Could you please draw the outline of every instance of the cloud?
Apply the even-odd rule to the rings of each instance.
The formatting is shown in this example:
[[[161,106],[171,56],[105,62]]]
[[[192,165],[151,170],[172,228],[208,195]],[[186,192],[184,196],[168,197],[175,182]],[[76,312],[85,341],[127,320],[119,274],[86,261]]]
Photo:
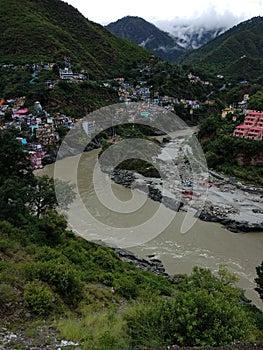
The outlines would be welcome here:
[[[202,13],[194,17],[191,14],[191,17],[175,17],[171,20],[153,20],[154,24],[161,29],[172,34],[180,37],[180,33],[176,32],[179,30],[183,31],[190,28],[194,30],[201,28],[203,28],[207,30],[212,29],[216,29],[223,28],[228,29],[241,22],[246,19],[242,16],[237,16],[231,12],[226,10],[224,13],[217,12],[215,8],[211,6]]]
[[[152,21],[156,26],[172,35],[180,46],[187,49],[195,49],[201,46],[235,25],[245,20],[243,16],[238,16],[227,10],[220,12],[211,4],[206,10],[201,13],[191,13],[191,17],[180,17],[176,16],[173,20],[158,20]]]

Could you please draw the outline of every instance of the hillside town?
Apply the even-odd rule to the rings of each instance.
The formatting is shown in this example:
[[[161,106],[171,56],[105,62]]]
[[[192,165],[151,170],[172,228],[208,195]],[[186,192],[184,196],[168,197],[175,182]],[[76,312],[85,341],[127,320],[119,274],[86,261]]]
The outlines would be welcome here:
[[[23,96],[18,98],[4,99],[0,99],[0,129],[12,126],[18,129],[22,136],[17,138],[21,143],[25,151],[29,153],[33,169],[39,169],[43,167],[42,161],[51,146],[56,148],[60,141],[59,128],[63,128],[67,131],[74,127],[77,119],[59,112],[52,114],[43,108],[39,101],[35,101],[32,108],[25,107],[26,98]],[[136,85],[131,84],[122,77],[111,80],[107,80],[103,84],[105,88],[112,88],[117,92],[120,103],[138,102],[139,101],[162,107],[173,112],[176,105],[181,105],[193,115],[194,110],[198,110],[206,104],[210,105],[214,101],[207,99],[204,104],[197,100],[191,100],[184,98],[179,99],[173,96],[161,96],[158,91],[151,93],[151,87],[147,84],[147,80],[142,80]],[[234,123],[240,116],[245,116],[244,122],[236,127],[233,133],[233,137],[242,137],[247,139],[262,140],[263,134],[263,111],[247,110],[249,95],[245,94],[243,100],[238,103],[238,108],[228,107],[222,110],[222,119],[231,114]],[[64,58],[64,68],[59,69],[59,78],[55,81],[47,80],[46,85],[46,89],[54,89],[59,81],[64,81],[70,83],[78,83],[87,79],[84,73],[73,73],[69,58]],[[54,63],[46,64],[32,64],[32,78],[29,83],[34,84],[38,74],[43,70],[52,70]],[[207,81],[202,81],[199,76],[189,73],[188,78],[191,84],[200,83],[204,85],[212,86],[213,84]],[[85,132],[89,135],[93,129],[93,134],[96,129],[96,120],[88,124],[84,122],[82,126]],[[149,71],[151,69],[147,66],[140,70]],[[146,112],[142,112],[144,116]]]
[[[54,146],[58,144],[60,137],[58,132],[58,128],[61,127],[68,129],[72,128],[75,120],[63,114],[57,113],[51,116],[48,112],[43,109],[39,101],[35,101],[33,110],[31,112],[28,108],[24,108],[25,97],[19,97],[21,98],[9,99],[6,102],[3,98],[0,104],[0,129],[5,129],[9,127],[14,127],[20,131],[21,137],[17,137],[25,151],[29,153],[33,168],[38,169],[43,167],[42,160],[47,152],[49,146]],[[7,113],[10,113],[10,120],[6,120]]]

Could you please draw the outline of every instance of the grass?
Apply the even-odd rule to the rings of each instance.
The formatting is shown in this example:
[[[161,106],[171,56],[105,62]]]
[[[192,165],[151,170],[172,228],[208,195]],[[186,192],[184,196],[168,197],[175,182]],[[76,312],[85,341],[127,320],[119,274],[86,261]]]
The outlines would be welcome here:
[[[98,313],[91,311],[87,312],[83,318],[77,319],[73,316],[59,320],[55,325],[63,339],[68,339],[80,343],[83,350],[105,350],[124,349],[129,347],[129,339],[126,332],[126,324],[123,319],[122,314],[117,312],[114,307]]]

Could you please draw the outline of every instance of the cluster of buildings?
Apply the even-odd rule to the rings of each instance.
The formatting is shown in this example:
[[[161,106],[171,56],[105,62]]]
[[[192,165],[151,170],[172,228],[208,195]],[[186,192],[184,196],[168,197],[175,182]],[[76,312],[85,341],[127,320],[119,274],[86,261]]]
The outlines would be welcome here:
[[[259,111],[247,109],[248,106],[249,96],[248,94],[245,94],[242,101],[237,103],[237,109],[232,106],[226,108],[222,110],[222,118],[224,118],[228,115],[232,115],[232,120],[235,121],[238,119],[238,112],[245,116],[244,122],[236,127],[233,133],[233,136],[240,137],[248,139],[261,140],[263,139],[263,111]]]
[[[140,81],[138,85],[133,86],[123,78],[117,78],[114,80],[118,82],[118,87],[113,87],[118,91],[119,101],[122,102],[128,102],[139,101],[150,102],[154,104],[157,104],[166,108],[173,110],[173,104],[182,104],[185,108],[196,109],[202,107],[202,104],[197,100],[178,99],[178,98],[171,96],[161,96],[158,91],[152,92],[151,94],[150,88],[145,81]],[[111,86],[111,82],[108,82],[103,84],[107,87]]]
[[[263,138],[263,111],[247,110],[244,122],[236,127],[233,133],[233,136],[246,138],[249,139],[262,140]]]
[[[207,81],[203,81],[200,77],[193,74],[194,73],[189,73],[188,76],[189,81],[194,84],[199,83],[203,85],[210,86],[214,85],[211,82]]]
[[[21,97],[16,99],[11,99],[4,102],[3,98],[0,102],[0,129],[5,129],[12,126],[18,129],[24,137],[19,137],[17,138],[22,144],[25,151],[29,153],[33,168],[36,169],[42,168],[42,161],[48,147],[57,145],[59,141],[59,134],[57,131],[60,126],[70,129],[74,126],[74,120],[66,115],[59,113],[57,113],[51,116],[47,111],[43,110],[41,104],[37,101],[35,102],[33,111],[31,111],[27,108],[24,107],[25,97]],[[6,119],[6,112],[9,111],[10,118]]]
[[[114,79],[117,83],[118,81],[118,86],[113,88],[118,91],[119,101],[122,102],[143,101],[149,102],[150,98],[150,89],[147,85],[146,87],[146,82],[143,81],[134,87],[129,83],[122,77],[119,78]],[[110,82],[104,84],[104,86],[111,86]]]

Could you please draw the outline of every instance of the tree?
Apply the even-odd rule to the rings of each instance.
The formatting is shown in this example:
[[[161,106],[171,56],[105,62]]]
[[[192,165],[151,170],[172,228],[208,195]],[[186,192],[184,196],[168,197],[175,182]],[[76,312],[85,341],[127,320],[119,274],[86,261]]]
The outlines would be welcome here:
[[[59,215],[56,211],[52,210],[48,210],[38,222],[38,226],[40,234],[39,238],[44,244],[52,246],[56,246],[60,242],[61,238],[61,236],[65,231],[67,227],[67,222],[65,218],[61,215]],[[37,242],[40,243],[42,242]]]
[[[257,276],[259,277],[255,278],[255,282],[257,283],[257,287],[255,289],[259,294],[260,297],[263,301],[263,260],[260,266],[256,267]]]
[[[19,134],[19,130],[13,127],[11,127],[6,130],[0,132],[0,186],[2,186],[7,179],[14,178],[21,180],[25,180],[30,181],[33,177],[33,173],[28,155],[24,152],[20,141],[16,140],[16,138]]]
[[[75,193],[73,190],[73,186],[66,182],[56,179],[50,178],[46,175],[39,177],[35,177],[33,185],[31,188],[31,192],[29,206],[31,213],[39,218],[45,214],[49,210],[55,209],[58,204],[61,209],[67,209],[70,204],[71,204],[75,197]]]
[[[27,153],[23,150],[22,145],[16,138],[19,134],[19,130],[15,128],[10,128],[0,132],[0,220],[7,220],[16,225],[21,225],[24,220],[29,220],[30,214],[36,215],[38,219],[45,214],[48,210],[54,209],[59,204],[62,209],[67,209],[68,205],[72,202],[75,196],[72,185],[57,179],[54,184],[54,180],[46,176],[40,177],[35,177],[33,173],[32,167]]]
[[[16,138],[19,134],[19,130],[15,128],[8,128],[8,129],[0,132],[0,220],[7,220],[15,224],[21,223],[21,220],[29,214],[26,204],[28,202],[30,185],[33,181],[34,177],[30,161],[26,152],[23,151],[22,144]]]
[[[255,94],[250,97],[249,104],[249,108],[254,109],[259,111],[263,111],[263,90],[259,91],[258,90]]]
[[[41,215],[43,215],[47,210],[52,209],[54,209],[57,203],[55,194],[54,183],[53,179],[52,179],[45,175],[46,176],[37,177],[35,178],[34,183],[31,189],[31,194],[30,199],[29,206],[31,213],[37,216],[39,219]]]
[[[24,218],[29,215],[29,211],[26,205],[28,200],[29,186],[27,186],[26,182],[17,177],[7,178],[4,182],[0,188],[0,220],[7,220],[13,224],[20,225]]]

